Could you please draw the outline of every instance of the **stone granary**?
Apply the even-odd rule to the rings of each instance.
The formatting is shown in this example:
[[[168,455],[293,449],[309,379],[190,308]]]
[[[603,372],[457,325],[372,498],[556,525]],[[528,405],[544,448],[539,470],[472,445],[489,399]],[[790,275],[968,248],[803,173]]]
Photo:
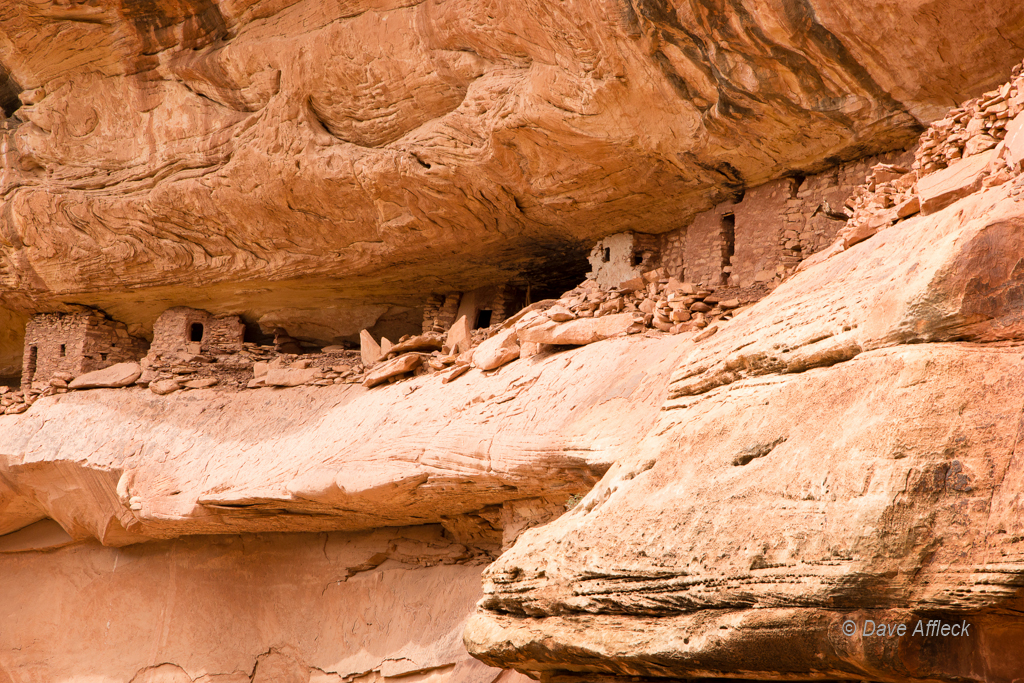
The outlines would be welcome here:
[[[149,356],[167,356],[177,354],[187,354],[194,355],[205,352],[232,351],[242,350],[245,327],[239,316],[235,315],[216,316],[206,311],[184,307],[177,307],[166,310],[154,323],[154,335]]]
[[[657,261],[659,236],[627,232],[610,235],[597,242],[588,258],[592,269],[588,277],[596,281],[600,287],[607,289],[615,288],[622,282],[636,278],[643,272],[651,270]]]
[[[46,384],[59,373],[76,376],[123,362],[137,360],[146,352],[146,341],[129,335],[124,323],[115,321],[101,311],[93,309],[68,313],[45,313],[36,315],[27,323],[23,361],[22,386],[28,388],[35,384]]]

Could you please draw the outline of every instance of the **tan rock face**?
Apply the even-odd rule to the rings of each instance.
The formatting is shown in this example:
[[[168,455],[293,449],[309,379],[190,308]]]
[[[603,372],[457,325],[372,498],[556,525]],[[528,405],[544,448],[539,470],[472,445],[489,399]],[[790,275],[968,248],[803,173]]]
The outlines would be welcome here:
[[[1004,186],[982,192],[934,215],[910,219],[800,273],[696,348],[690,341],[658,423],[570,513],[542,528],[527,532],[486,572],[484,600],[465,634],[471,652],[485,661],[513,667],[546,681],[569,681],[743,677],[750,679],[1015,682],[1024,666],[1018,643],[1024,635],[1019,582],[1024,572],[1019,433],[1024,425],[1024,363],[1021,359],[1022,210]],[[906,628],[901,636],[877,634],[879,624]]]
[[[1001,81],[1018,55],[1024,11],[1018,2],[977,3],[955,0],[938,9],[913,3],[760,0],[740,7],[714,7],[675,0],[655,3],[443,2],[370,1],[338,4],[324,0],[151,3],[130,7],[108,0],[70,9],[64,3],[15,0],[0,10],[5,90],[23,90],[13,126],[2,131],[0,306],[20,315],[71,300],[100,306],[118,319],[147,326],[167,305],[189,304],[216,312],[241,312],[272,327],[288,320],[317,334],[353,334],[390,310],[415,305],[433,287],[458,290],[578,258],[583,268],[584,240],[634,228],[649,232],[667,231],[731,192],[795,170],[908,142],[920,122],[940,115],[947,104]],[[879,53],[878,35],[902,35],[911,26],[916,40],[893,40]]]
[[[0,638],[0,680],[24,683],[31,681],[87,681],[151,683],[292,683],[334,683],[351,680],[379,683],[492,683],[504,673],[470,658],[461,643],[461,630],[480,593],[481,563],[467,547],[454,542],[439,525],[356,534],[307,534],[248,536],[218,536],[125,549],[105,548],[94,543],[40,553],[0,554],[0,566],[6,578],[0,593],[5,612]],[[519,675],[501,682],[525,683]]]

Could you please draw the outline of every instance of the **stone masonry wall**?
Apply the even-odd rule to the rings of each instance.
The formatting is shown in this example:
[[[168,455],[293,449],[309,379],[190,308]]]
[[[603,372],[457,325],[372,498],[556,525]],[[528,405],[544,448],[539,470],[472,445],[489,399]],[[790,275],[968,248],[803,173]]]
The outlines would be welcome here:
[[[117,363],[140,359],[146,352],[145,341],[129,335],[124,324],[107,318],[100,310],[64,314],[60,313],[39,314],[33,317],[26,326],[22,381],[23,386],[50,382],[56,373],[67,373],[74,376],[104,368]]]
[[[913,159],[912,152],[896,151],[849,163],[814,176],[781,179],[749,190],[739,202],[727,201],[697,216],[689,226],[661,235],[658,247],[666,273],[681,280],[708,285],[748,286],[779,281],[794,270],[804,258],[825,248],[834,242],[851,213],[848,205],[857,187],[870,175],[872,167],[880,163],[909,165]],[[730,248],[728,233],[731,229],[733,240]]]
[[[183,307],[175,307],[164,312],[154,324],[154,336],[149,355],[153,356],[210,351],[241,349],[244,339],[244,325],[238,316],[226,316],[216,317],[205,311]],[[191,341],[191,328],[193,324],[201,324],[203,328],[202,339],[198,342]]]

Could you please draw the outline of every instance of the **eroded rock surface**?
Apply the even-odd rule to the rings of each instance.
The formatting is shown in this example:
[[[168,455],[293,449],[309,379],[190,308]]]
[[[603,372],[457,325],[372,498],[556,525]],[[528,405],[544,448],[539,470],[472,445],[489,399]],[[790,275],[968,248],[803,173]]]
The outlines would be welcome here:
[[[1006,186],[983,191],[933,215],[908,220],[803,271],[700,345],[689,343],[657,425],[571,512],[543,528],[528,532],[486,572],[485,597],[465,636],[471,652],[488,662],[514,667],[548,682],[723,677],[900,681],[1016,681],[1024,667],[1016,645],[1024,635],[1019,586],[1024,570],[1019,435],[1024,424],[1021,306],[1024,212]],[[917,623],[935,621],[968,625],[967,636],[911,635]],[[908,625],[907,638],[864,636],[866,622]]]
[[[71,681],[157,683],[391,683],[525,683],[526,677],[486,666],[466,655],[460,634],[480,590],[481,563],[436,525],[362,533],[274,534],[187,539],[115,549],[91,542],[45,553],[0,554],[5,579],[0,594],[4,615],[0,635],[0,680],[18,683],[33,681]]]
[[[631,229],[657,233],[677,226],[721,198],[774,177],[901,145],[954,102],[1003,80],[1024,34],[1024,10],[1018,2],[881,3],[852,5],[831,0],[763,0],[741,3],[656,2],[577,0],[568,3],[383,0],[338,3],[318,0],[74,4],[17,0],[0,9],[4,102],[19,91],[21,105],[1,133],[0,306],[21,315],[73,301],[98,306],[143,330],[167,306],[187,304],[217,312],[245,312],[252,322],[316,321],[318,334],[352,335],[384,316],[421,303],[426,292],[519,278],[524,282],[584,255],[584,240]],[[3,350],[12,365],[17,345]]]

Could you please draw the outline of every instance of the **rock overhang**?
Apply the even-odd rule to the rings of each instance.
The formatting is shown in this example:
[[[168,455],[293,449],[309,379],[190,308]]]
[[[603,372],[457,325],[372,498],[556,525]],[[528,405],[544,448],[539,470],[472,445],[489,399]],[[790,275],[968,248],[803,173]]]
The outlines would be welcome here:
[[[313,299],[350,298],[369,304],[407,305],[430,279],[444,288],[551,272],[567,259],[581,257],[594,239],[625,230],[664,232],[744,186],[904,144],[950,100],[995,82],[1016,58],[1011,44],[1024,19],[1012,2],[969,13],[981,43],[955,41],[964,14],[956,7],[921,24],[947,41],[944,62],[922,40],[892,44],[883,56],[870,43],[881,27],[900,27],[922,19],[916,6],[851,8],[826,2],[764,2],[757,6],[694,7],[684,3],[576,3],[571,7],[515,3],[494,12],[474,3],[367,3],[333,16],[314,0],[268,8],[195,2],[138,6],[103,3],[78,11],[55,4],[13,3],[0,18],[0,29],[13,46],[3,66],[23,87],[18,127],[7,131],[2,306],[19,315],[74,302],[109,308],[118,299],[125,322],[148,324],[147,302],[166,296],[181,304],[214,310],[202,293],[217,286],[242,298],[230,313],[266,314],[260,299],[241,292],[266,286],[290,307],[302,307],[303,288],[285,284],[300,278]],[[48,51],[34,52],[21,45],[28,36],[61,34]]]

